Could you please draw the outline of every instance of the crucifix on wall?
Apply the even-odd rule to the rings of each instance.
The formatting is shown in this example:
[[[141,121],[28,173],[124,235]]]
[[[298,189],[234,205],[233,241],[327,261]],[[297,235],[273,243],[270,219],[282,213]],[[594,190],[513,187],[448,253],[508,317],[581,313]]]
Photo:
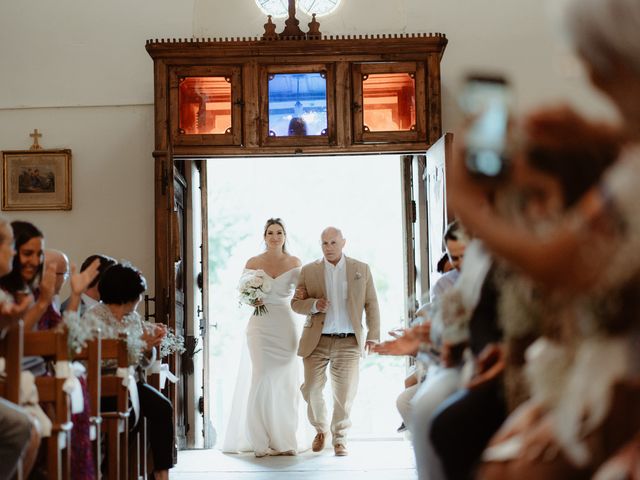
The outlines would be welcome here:
[[[39,133],[38,129],[34,129],[33,133],[30,133],[29,136],[33,138],[33,143],[31,147],[30,146],[30,150],[41,150],[42,148],[39,144],[39,143],[38,139],[43,136],[41,135],[43,134]]]

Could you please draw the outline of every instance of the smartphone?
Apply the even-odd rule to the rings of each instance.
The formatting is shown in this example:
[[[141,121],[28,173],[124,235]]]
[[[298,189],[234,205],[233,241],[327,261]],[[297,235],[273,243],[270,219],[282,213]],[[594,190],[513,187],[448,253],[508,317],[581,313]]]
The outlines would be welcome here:
[[[468,169],[472,174],[495,179],[502,176],[508,171],[507,140],[510,100],[510,94],[508,83],[504,77],[496,76],[470,75],[467,79],[462,101],[462,105],[465,112],[472,120],[466,138],[466,153],[465,162]]]

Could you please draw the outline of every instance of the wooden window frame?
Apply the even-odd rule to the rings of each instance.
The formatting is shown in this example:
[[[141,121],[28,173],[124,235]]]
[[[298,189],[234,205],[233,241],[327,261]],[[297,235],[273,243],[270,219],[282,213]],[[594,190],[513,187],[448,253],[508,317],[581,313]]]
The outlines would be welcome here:
[[[352,65],[353,99],[352,108],[353,137],[354,143],[379,143],[402,142],[427,142],[427,125],[426,98],[425,83],[427,66],[425,62],[418,62],[353,63]],[[415,129],[408,131],[365,131],[364,118],[363,77],[370,74],[384,74],[387,73],[403,73],[412,74],[415,82],[415,98],[416,120]]]
[[[217,146],[227,145],[232,146],[242,144],[242,108],[243,104],[242,97],[241,66],[182,66],[171,68],[169,74],[170,129],[173,145],[196,145],[207,144]],[[186,134],[180,130],[180,114],[179,93],[180,79],[189,77],[224,77],[229,79],[231,90],[231,132],[221,134]]]
[[[315,64],[293,65],[261,65],[259,75],[260,143],[264,146],[294,146],[298,145],[321,146],[336,145],[336,84],[335,63],[317,63]],[[287,136],[275,137],[269,136],[269,95],[268,84],[270,75],[287,74],[305,74],[307,73],[324,73],[327,87],[326,91],[327,113],[327,135],[312,135],[291,137]]]

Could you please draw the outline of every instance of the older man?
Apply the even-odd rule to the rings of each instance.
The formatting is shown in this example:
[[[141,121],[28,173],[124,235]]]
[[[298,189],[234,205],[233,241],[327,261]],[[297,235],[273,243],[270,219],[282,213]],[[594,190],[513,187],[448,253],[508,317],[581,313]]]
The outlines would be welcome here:
[[[307,316],[297,354],[303,358],[304,370],[304,383],[301,388],[303,396],[308,405],[308,419],[317,432],[311,448],[316,452],[323,450],[329,425],[323,391],[326,380],[326,367],[330,366],[334,403],[334,409],[330,426],[335,455],[344,456],[348,454],[346,446],[346,433],[351,424],[349,414],[357,390],[359,374],[359,361],[364,349],[368,349],[379,340],[380,332],[379,308],[375,289],[369,266],[362,262],[346,257],[343,252],[346,241],[341,231],[334,227],[328,227],[321,233],[321,245],[324,258],[302,267],[296,294],[291,303],[293,310]],[[366,314],[367,331],[366,336],[362,322],[363,310]]]

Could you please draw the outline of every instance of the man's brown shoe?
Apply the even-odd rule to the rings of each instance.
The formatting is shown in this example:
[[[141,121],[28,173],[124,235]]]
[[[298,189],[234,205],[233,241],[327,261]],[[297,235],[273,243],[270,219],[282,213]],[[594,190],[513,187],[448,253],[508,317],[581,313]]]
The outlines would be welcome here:
[[[334,451],[336,456],[347,456],[348,454],[347,448],[344,445],[340,444],[336,444],[334,447]]]
[[[324,449],[325,441],[325,434],[323,433],[318,433],[315,437],[312,443],[312,451],[315,452],[319,452],[323,450]]]

